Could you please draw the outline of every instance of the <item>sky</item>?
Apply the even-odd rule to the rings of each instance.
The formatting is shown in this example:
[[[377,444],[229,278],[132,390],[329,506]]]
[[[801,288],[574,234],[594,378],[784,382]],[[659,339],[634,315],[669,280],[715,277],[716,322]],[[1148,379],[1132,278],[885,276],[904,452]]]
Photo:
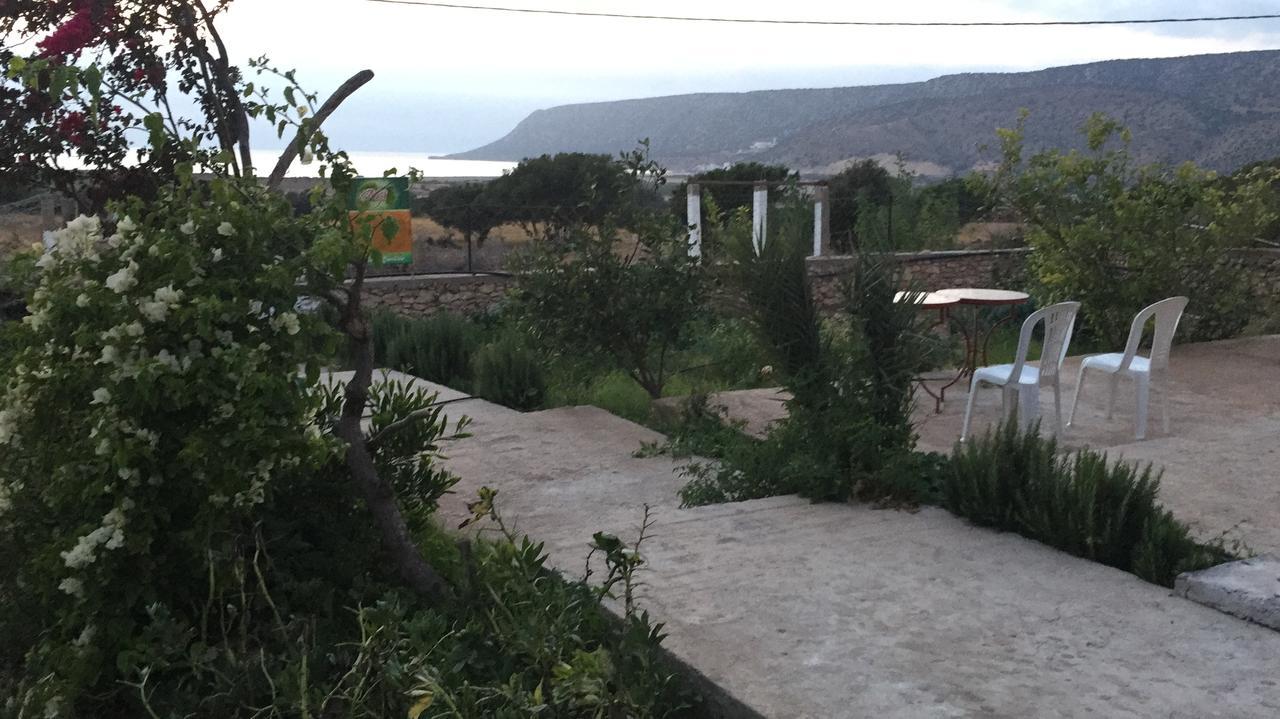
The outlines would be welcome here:
[[[363,0],[236,0],[218,24],[234,58],[241,60],[266,53],[278,67],[297,68],[300,81],[323,96],[359,69],[372,69],[377,77],[344,104],[326,125],[336,146],[352,150],[446,153],[470,149],[501,137],[533,110],[561,104],[687,93],[912,82],[955,72],[1028,70],[1107,59],[1170,56],[1280,48],[1280,20],[1121,27],[983,28],[887,28],[750,25],[549,16],[388,4]],[[854,0],[797,0],[787,3],[734,0],[460,0],[474,4],[628,13],[835,20],[933,21],[1106,19],[1280,13],[1280,1],[1234,0],[1118,0],[1089,2],[1068,0],[903,0],[871,3]]]

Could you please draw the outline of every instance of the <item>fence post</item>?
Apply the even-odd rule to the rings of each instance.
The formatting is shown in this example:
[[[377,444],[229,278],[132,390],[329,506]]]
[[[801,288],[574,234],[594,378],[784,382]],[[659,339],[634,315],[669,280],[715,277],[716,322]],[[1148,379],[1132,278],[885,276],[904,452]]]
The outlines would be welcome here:
[[[814,188],[814,218],[813,241],[813,257],[821,257],[829,242],[830,230],[830,213],[829,188],[825,185],[820,185]]]
[[[753,245],[757,256],[761,253],[766,239],[768,200],[768,184],[764,182],[759,182],[754,185],[753,196]]]
[[[701,258],[701,245],[702,237],[701,214],[700,185],[690,182],[687,186],[687,223],[689,228],[688,249],[688,256],[696,258]]]

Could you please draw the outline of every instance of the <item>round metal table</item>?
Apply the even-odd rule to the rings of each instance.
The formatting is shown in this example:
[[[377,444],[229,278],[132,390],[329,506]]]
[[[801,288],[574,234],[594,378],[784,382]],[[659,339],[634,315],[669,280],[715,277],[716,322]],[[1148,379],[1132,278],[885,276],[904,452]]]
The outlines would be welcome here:
[[[922,379],[919,384],[935,401],[935,411],[940,413],[946,390],[975,372],[977,368],[987,364],[987,350],[992,333],[999,327],[1013,320],[1015,313],[1014,308],[1028,301],[1030,297],[1026,292],[984,288],[949,288],[924,294],[918,308],[939,312],[939,320],[934,326],[947,323],[953,308],[964,305],[971,307],[971,323],[957,322],[965,345],[964,357],[958,373],[935,393]],[[983,330],[980,325],[980,308],[1010,306],[1010,312]],[[908,293],[899,291],[894,301],[903,301]]]

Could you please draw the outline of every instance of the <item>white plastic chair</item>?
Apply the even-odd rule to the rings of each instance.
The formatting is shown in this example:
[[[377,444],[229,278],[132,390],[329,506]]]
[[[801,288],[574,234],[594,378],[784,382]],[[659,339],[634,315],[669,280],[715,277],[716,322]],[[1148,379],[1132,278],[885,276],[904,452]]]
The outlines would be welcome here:
[[[1062,428],[1061,394],[1059,378],[1061,366],[1064,361],[1080,303],[1076,302],[1062,302],[1041,309],[1028,316],[1021,329],[1014,363],[979,368],[974,372],[964,417],[960,439],[964,441],[968,435],[972,410],[977,390],[984,383],[1001,387],[1003,392],[1003,410],[1006,415],[1011,411],[1013,395],[1017,393],[1019,416],[1024,424],[1029,424],[1039,413],[1039,387],[1046,379],[1052,384],[1058,430]],[[1041,359],[1038,366],[1026,365],[1026,358],[1035,327],[1043,321],[1045,327]]]
[[[1120,377],[1127,377],[1135,381],[1137,400],[1135,438],[1141,440],[1145,438],[1148,416],[1148,401],[1151,385],[1158,381],[1164,433],[1169,431],[1167,373],[1171,346],[1179,321],[1188,302],[1188,297],[1176,296],[1155,303],[1140,311],[1134,318],[1124,352],[1089,356],[1082,359],[1068,425],[1073,425],[1076,409],[1082,392],[1086,370],[1100,371],[1110,375],[1110,393],[1106,418],[1112,418]],[[1147,323],[1154,315],[1155,327],[1149,357],[1143,357],[1137,354]]]

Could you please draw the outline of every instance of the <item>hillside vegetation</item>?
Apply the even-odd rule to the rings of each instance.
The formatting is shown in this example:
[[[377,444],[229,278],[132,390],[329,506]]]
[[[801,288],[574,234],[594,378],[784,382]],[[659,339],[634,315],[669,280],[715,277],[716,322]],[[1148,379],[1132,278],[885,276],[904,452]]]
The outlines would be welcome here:
[[[1231,170],[1257,159],[1280,155],[1280,104],[1273,93],[1280,76],[1280,50],[1157,59],[1110,61],[1017,73],[956,74],[916,83],[822,89],[773,90],[744,93],[709,93],[561,106],[534,112],[502,139],[454,157],[469,159],[514,160],[567,150],[613,154],[648,136],[654,157],[676,173],[743,160],[782,164],[808,172],[831,173],[851,159],[899,153],[914,161],[931,164],[936,174],[962,172],[995,158],[979,147],[996,144],[992,128],[1011,125],[1021,107],[1032,111],[1027,130],[1028,149],[1080,147],[1077,130],[1092,112],[1101,110],[1130,128],[1135,139],[1132,153],[1140,162],[1191,160],[1208,169]]]

